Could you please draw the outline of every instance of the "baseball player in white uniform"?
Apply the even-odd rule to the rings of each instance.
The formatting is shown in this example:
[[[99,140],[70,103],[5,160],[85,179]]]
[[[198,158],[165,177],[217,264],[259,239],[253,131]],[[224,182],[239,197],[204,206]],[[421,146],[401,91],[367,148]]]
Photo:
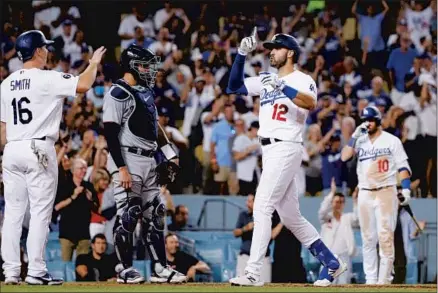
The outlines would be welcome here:
[[[391,273],[393,268],[394,256],[394,236],[399,202],[397,196],[397,173],[399,173],[402,187],[402,194],[401,205],[407,205],[410,200],[410,179],[411,171],[405,151],[399,138],[387,132],[383,131],[380,125],[382,117],[380,112],[375,106],[363,108],[361,115],[363,123],[356,128],[349,143],[342,150],[342,160],[346,161],[356,155],[358,160],[357,165],[358,185],[359,189],[358,200],[359,220],[363,245],[363,266],[367,284],[390,284],[392,279]],[[379,244],[380,265],[378,265],[377,250],[375,245]]]
[[[243,74],[246,55],[254,50],[257,44],[255,27],[252,35],[242,40],[230,74],[227,92],[255,96],[260,95],[259,129],[258,133],[262,149],[263,172],[256,193],[254,208],[254,229],[250,256],[243,276],[239,276],[230,280],[231,285],[250,286],[263,286],[260,276],[261,268],[268,244],[271,237],[271,216],[276,209],[282,222],[311,252],[322,264],[323,268],[318,279],[314,284],[318,286],[329,286],[335,278],[346,270],[346,265],[335,256],[331,252],[321,240],[317,230],[300,214],[298,196],[296,189],[295,177],[301,165],[303,149],[302,141],[302,134],[308,112],[316,106],[317,96],[317,89],[315,83],[311,77],[295,69],[293,65],[297,62],[300,52],[300,48],[294,37],[284,34],[276,34],[272,40],[262,45],[270,51],[270,65],[278,69],[278,74],[263,72],[258,76],[244,79]]]
[[[57,159],[54,145],[58,138],[64,97],[87,92],[94,83],[98,65],[106,49],[102,47],[96,50],[87,69],[78,77],[56,71],[42,70],[46,66],[48,51],[47,46],[53,43],[45,38],[42,32],[35,30],[22,33],[16,40],[16,50],[19,57],[24,63],[23,69],[16,71],[3,81],[1,85],[1,136],[2,146],[5,142],[3,161],[4,196],[6,201],[2,237],[1,251],[4,262],[3,266],[6,284],[17,284],[21,282],[20,277],[21,266],[20,255],[20,241],[23,219],[28,205],[30,205],[30,223],[27,244],[29,263],[26,283],[33,285],[60,285],[64,281],[60,279],[54,279],[47,271],[44,255],[57,187],[58,173]]]

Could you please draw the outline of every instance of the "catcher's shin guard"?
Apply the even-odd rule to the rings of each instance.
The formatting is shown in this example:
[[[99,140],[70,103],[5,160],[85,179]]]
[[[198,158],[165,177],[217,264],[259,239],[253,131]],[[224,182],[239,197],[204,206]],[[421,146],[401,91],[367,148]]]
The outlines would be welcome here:
[[[156,263],[160,263],[163,267],[167,267],[167,262],[166,258],[164,236],[164,228],[165,214],[166,210],[164,205],[157,196],[149,205],[149,208],[146,209],[147,213],[147,217],[144,221],[143,238],[153,265],[151,266],[154,268]]]
[[[126,231],[120,222],[120,218],[117,217],[113,232],[114,234],[114,241],[115,251],[118,259],[125,269],[131,267],[133,262],[133,243],[132,245],[133,239],[133,234]]]

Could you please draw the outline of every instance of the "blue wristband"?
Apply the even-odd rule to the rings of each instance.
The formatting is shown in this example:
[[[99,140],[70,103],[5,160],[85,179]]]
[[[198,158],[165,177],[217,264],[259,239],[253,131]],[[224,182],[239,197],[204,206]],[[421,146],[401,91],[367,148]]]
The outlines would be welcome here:
[[[298,92],[297,90],[289,86],[285,85],[282,91],[286,96],[292,100],[297,96]]]
[[[352,139],[351,137],[348,143],[348,147],[349,146],[353,148],[354,148],[356,142],[356,138],[355,140],[352,136]]]
[[[411,182],[410,178],[406,178],[402,180],[401,179],[401,183],[402,189],[410,189]]]

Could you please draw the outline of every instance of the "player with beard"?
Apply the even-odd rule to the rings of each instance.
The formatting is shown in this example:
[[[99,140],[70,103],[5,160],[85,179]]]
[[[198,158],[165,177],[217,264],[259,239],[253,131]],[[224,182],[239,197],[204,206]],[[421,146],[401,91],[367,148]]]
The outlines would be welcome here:
[[[358,158],[357,165],[358,185],[359,189],[358,200],[359,220],[363,245],[363,265],[367,284],[390,284],[392,279],[391,275],[395,255],[394,242],[394,233],[396,225],[398,209],[397,188],[397,172],[401,180],[402,190],[401,206],[407,205],[410,200],[411,171],[405,151],[399,138],[383,130],[381,126],[382,115],[376,107],[371,106],[363,109],[361,114],[362,124],[356,128],[349,143],[343,149],[341,155],[342,161],[348,161],[356,154]],[[379,246],[380,265],[377,262],[377,242]]]
[[[301,165],[303,150],[303,133],[306,119],[309,111],[315,108],[317,100],[317,88],[313,79],[295,68],[300,52],[300,48],[295,38],[286,34],[276,34],[272,40],[263,44],[266,49],[270,50],[270,65],[278,69],[278,74],[267,72],[262,72],[257,77],[244,78],[243,74],[246,55],[254,50],[257,45],[256,27],[252,35],[242,40],[235,60],[231,70],[227,92],[253,96],[260,96],[259,127],[258,134],[262,148],[263,171],[256,193],[253,213],[254,221],[254,228],[250,256],[243,276],[239,276],[230,280],[232,285],[249,286],[263,286],[260,276],[263,261],[271,236],[271,216],[276,209],[282,222],[312,254],[321,262],[324,267],[314,285],[319,286],[329,286],[337,276],[346,271],[346,264],[333,254],[321,240],[317,231],[300,213],[298,197],[295,179]]]

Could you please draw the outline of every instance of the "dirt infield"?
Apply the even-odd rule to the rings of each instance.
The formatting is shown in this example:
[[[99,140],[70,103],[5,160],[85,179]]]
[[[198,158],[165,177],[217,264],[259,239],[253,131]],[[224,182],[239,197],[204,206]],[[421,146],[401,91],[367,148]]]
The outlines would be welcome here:
[[[1,284],[1,292],[437,292],[437,285],[426,285],[422,284],[416,285],[399,285],[373,286],[356,284],[319,288],[309,284],[270,284],[263,287],[233,287],[226,283],[194,283],[174,285],[166,284],[158,285],[154,284],[130,285],[122,285],[115,283],[66,283],[62,286],[29,286],[25,285],[15,286],[8,286]]]

